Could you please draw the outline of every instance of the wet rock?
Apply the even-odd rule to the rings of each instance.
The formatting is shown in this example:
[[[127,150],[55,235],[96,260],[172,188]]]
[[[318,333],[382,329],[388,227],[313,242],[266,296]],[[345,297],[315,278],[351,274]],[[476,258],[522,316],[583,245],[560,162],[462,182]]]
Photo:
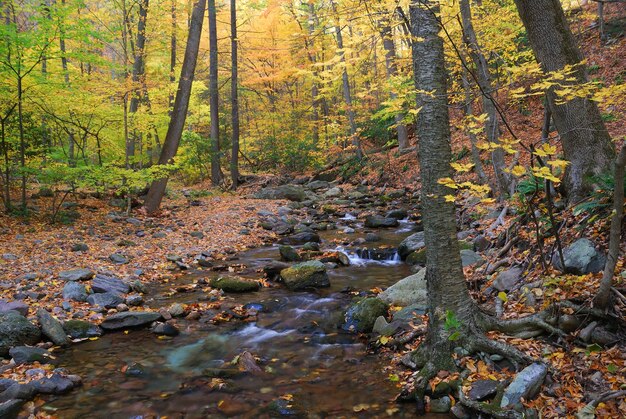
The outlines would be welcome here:
[[[102,335],[102,329],[97,325],[86,321],[80,320],[69,320],[64,322],[63,327],[67,335],[68,335],[73,339],[84,339],[94,337],[98,337]]]
[[[276,399],[269,403],[266,409],[271,415],[288,416],[299,417],[300,413],[294,408],[292,402],[284,399]]]
[[[269,279],[273,280],[279,277],[281,271],[290,267],[290,265],[286,263],[277,261],[274,261],[269,263],[263,267],[263,271]]]
[[[70,270],[62,271],[58,274],[59,279],[67,281],[82,281],[91,279],[94,275],[94,272],[89,269],[83,268],[78,269],[74,269]]]
[[[31,400],[35,396],[37,392],[31,383],[26,383],[22,384],[16,383],[9,387],[0,394],[0,402],[4,402],[8,400],[17,399],[26,401]],[[1,416],[0,417],[5,418]]]
[[[388,307],[382,300],[374,297],[368,297],[357,302],[350,306],[347,311],[345,317],[345,322],[342,327],[345,330],[363,333],[371,332],[378,316],[383,316],[387,313]]]
[[[244,351],[238,356],[237,361],[237,366],[240,371],[248,373],[257,374],[263,373],[263,370],[257,365],[257,361],[251,353],[247,351]]]
[[[319,243],[321,240],[318,234],[310,232],[302,232],[290,236],[281,238],[278,242],[279,244],[294,245],[302,245],[308,242],[314,242]]]
[[[124,294],[130,292],[130,286],[119,278],[106,276],[102,275],[96,275],[91,284],[92,289],[96,293],[101,293]]]
[[[408,217],[408,213],[406,210],[402,209],[395,209],[386,213],[385,218],[392,218],[398,220],[400,220],[404,219]]]
[[[115,308],[119,304],[124,303],[124,298],[117,294],[113,293],[105,292],[107,293],[99,293],[88,295],[87,302],[93,306],[97,306],[105,308]]]
[[[0,314],[5,313],[10,311],[14,311],[24,316],[28,315],[29,306],[21,301],[15,301],[7,302],[3,300],[0,300]]]
[[[497,277],[493,284],[494,288],[499,291],[509,291],[513,289],[522,281],[523,269],[519,267],[514,267],[501,272],[500,272]]]
[[[451,408],[450,412],[454,418],[461,419],[471,419],[472,415],[459,403],[457,403]]]
[[[279,248],[279,252],[282,260],[288,262],[296,262],[301,260],[301,257],[293,247],[286,245],[280,245]]]
[[[5,313],[0,314],[0,356],[8,356],[10,347],[26,345],[33,345],[39,342],[41,335],[39,328],[34,325],[22,315],[14,311],[10,311]]]
[[[431,399],[429,405],[429,413],[448,413],[452,406],[451,400],[449,396],[445,396],[437,399]]]
[[[11,386],[17,383],[15,380],[6,378],[0,378],[0,392],[2,392],[4,391]]]
[[[581,238],[563,250],[563,254],[565,267],[562,266],[559,255],[555,252],[552,261],[553,265],[558,269],[567,273],[579,275],[601,272],[606,262],[606,256],[602,253],[597,251],[593,243],[589,239]]]
[[[424,315],[426,311],[426,307],[424,305],[416,304],[412,304],[405,307],[393,313],[393,321],[397,321],[406,324],[416,321],[416,316],[420,315]]]
[[[471,400],[478,401],[482,401],[490,399],[494,397],[497,393],[499,383],[494,380],[479,380],[473,383],[468,395]]]
[[[251,292],[258,291],[260,287],[258,282],[238,277],[218,277],[220,278],[215,278],[210,281],[209,285],[214,288],[222,290],[225,292],[239,293],[246,292]]]
[[[178,303],[175,303],[170,306],[168,310],[172,317],[181,317],[185,314],[185,310],[182,304]]]
[[[377,242],[382,240],[380,236],[378,234],[372,233],[367,233],[365,237],[365,240],[368,242]]]
[[[132,281],[129,285],[132,291],[139,293],[144,294],[148,292],[147,286],[140,281],[139,279]]]
[[[46,350],[42,348],[26,346],[18,346],[10,349],[9,354],[13,359],[16,364],[21,364],[37,362],[44,364],[48,363],[51,359],[50,353]]]
[[[80,302],[87,302],[88,294],[86,288],[82,283],[76,282],[67,282],[63,288],[63,298],[66,300],[70,300]]]
[[[325,265],[319,261],[310,261],[297,264],[281,271],[280,275],[287,288],[294,290],[300,290],[310,288],[329,287],[330,284]]]
[[[307,242],[309,243],[305,243],[302,247],[302,250],[307,251],[319,251],[320,249],[320,244],[315,242]]]
[[[1,403],[0,404],[0,417],[6,419],[13,419],[17,418],[22,408],[27,401],[23,399],[10,399]]]
[[[417,273],[401,280],[394,284],[378,295],[378,298],[389,305],[405,306],[414,305],[425,307],[427,306],[427,298],[426,269],[422,269]]]
[[[395,227],[399,225],[397,218],[389,218],[376,215],[366,217],[365,223],[365,227],[370,228],[384,228]]]
[[[113,263],[118,264],[127,264],[129,261],[127,257],[119,253],[114,253],[110,255],[109,258]]]
[[[122,303],[120,304],[118,304],[115,308],[118,312],[122,312],[130,310],[129,309],[129,308],[126,304]]]
[[[426,264],[426,250],[427,249],[423,248],[414,252],[413,252],[407,256],[405,260],[407,264],[412,266],[416,265],[420,265],[422,266]]]
[[[412,253],[425,247],[424,236],[424,232],[418,232],[409,236],[403,240],[400,244],[398,248],[398,253],[403,260],[407,258],[408,255]]]
[[[280,185],[282,186],[274,187],[264,188],[259,191],[252,196],[256,199],[286,199],[291,201],[300,202],[306,200],[306,195],[305,191],[303,187],[298,185]]]
[[[468,249],[464,249],[460,251],[462,263],[463,267],[465,267],[473,265],[480,264],[484,263],[484,260],[480,255],[473,251]]]
[[[473,250],[477,252],[483,252],[487,250],[491,247],[491,242],[488,238],[483,235],[480,235],[473,239]]]
[[[62,324],[47,311],[45,309],[41,308],[37,310],[37,318],[41,327],[43,334],[52,341],[55,345],[62,346],[66,346],[70,344],[70,342],[63,328]]]
[[[63,394],[67,393],[75,387],[75,383],[71,379],[67,378],[55,373],[50,377],[45,377],[38,380],[32,381],[31,383],[36,392],[44,394]]]
[[[139,294],[135,294],[131,295],[128,295],[125,300],[125,303],[130,306],[139,306],[143,305],[144,301],[143,297]]]
[[[80,252],[78,251],[84,252],[89,250],[89,248],[87,244],[83,243],[76,243],[72,245],[71,250],[73,252]]]
[[[130,311],[128,312],[118,313],[105,318],[101,325],[102,328],[106,330],[115,330],[127,328],[144,326],[153,322],[161,318],[161,314],[154,312],[146,312]]]
[[[214,265],[212,261],[203,257],[201,257],[197,259],[197,261],[198,265],[202,267],[213,267]]]
[[[512,383],[505,390],[500,406],[503,408],[514,407],[521,403],[521,399],[530,400],[538,393],[542,385],[547,374],[547,368],[545,364],[533,363],[518,373]]]
[[[158,335],[171,336],[171,337],[179,335],[180,333],[179,329],[173,325],[172,325],[168,323],[157,323],[154,328],[153,326],[152,332]]]

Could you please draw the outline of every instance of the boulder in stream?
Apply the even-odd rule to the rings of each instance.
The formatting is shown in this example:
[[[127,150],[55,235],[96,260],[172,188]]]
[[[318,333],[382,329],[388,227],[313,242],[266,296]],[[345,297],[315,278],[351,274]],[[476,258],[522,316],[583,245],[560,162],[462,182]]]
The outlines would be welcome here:
[[[39,328],[33,324],[25,317],[14,311],[10,311],[5,313],[0,314],[0,356],[7,356],[11,347],[23,345],[33,345],[39,342],[41,335]]]
[[[282,260],[286,261],[287,262],[296,262],[301,260],[301,258],[297,251],[292,247],[287,245],[280,245],[279,248],[279,252]]]
[[[364,333],[371,332],[376,321],[379,316],[383,316],[387,313],[388,305],[378,298],[374,297],[367,297],[351,305],[348,309],[345,315],[345,322],[342,327],[344,330],[353,331],[360,333]]]
[[[400,257],[404,260],[412,253],[416,251],[425,247],[424,232],[418,232],[409,236],[403,240],[400,244],[398,248],[398,253]]]
[[[290,236],[281,238],[278,242],[279,244],[288,245],[301,245],[305,244],[309,242],[314,242],[319,243],[321,240],[318,234],[311,232],[302,232],[300,233],[294,234]]]
[[[98,325],[82,320],[72,319],[64,322],[63,327],[66,333],[73,339],[84,339],[94,337],[98,337],[102,335],[102,329]]]
[[[106,330],[116,330],[133,327],[138,327],[147,325],[162,318],[161,314],[157,312],[128,311],[128,312],[117,313],[107,317],[101,324],[101,327]]]
[[[427,294],[426,269],[424,268],[417,273],[401,280],[394,284],[378,295],[378,298],[384,302],[391,305],[403,306],[403,307],[411,305],[421,306],[425,308],[427,305]]]
[[[365,223],[365,227],[370,228],[384,228],[395,227],[399,225],[397,218],[384,217],[376,215],[366,217]]]
[[[258,291],[260,287],[259,283],[255,281],[250,280],[239,277],[233,277],[225,276],[212,279],[209,284],[213,288],[219,289],[225,292],[237,293]]]
[[[294,290],[299,290],[311,288],[330,287],[330,282],[326,271],[326,267],[321,261],[309,261],[307,262],[299,263],[281,271],[280,275],[287,288]]]
[[[37,311],[37,318],[40,324],[43,334],[52,341],[55,345],[62,346],[66,346],[70,344],[70,342],[60,322],[55,318],[46,310],[40,307]]]

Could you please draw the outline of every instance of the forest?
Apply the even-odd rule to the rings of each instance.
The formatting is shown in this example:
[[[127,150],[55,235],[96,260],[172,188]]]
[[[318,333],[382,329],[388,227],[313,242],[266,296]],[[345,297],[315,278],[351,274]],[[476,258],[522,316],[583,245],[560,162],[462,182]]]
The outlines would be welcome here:
[[[0,418],[410,417],[453,418],[615,418],[626,417],[626,249],[624,213],[626,186],[626,1],[614,0],[2,0],[0,12]]]

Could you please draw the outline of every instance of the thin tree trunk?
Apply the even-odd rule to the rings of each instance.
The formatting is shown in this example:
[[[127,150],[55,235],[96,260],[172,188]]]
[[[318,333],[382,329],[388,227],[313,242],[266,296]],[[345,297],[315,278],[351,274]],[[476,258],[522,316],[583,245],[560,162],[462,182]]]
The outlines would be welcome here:
[[[26,190],[27,178],[25,170],[25,154],[26,150],[23,117],[23,95],[22,76],[18,75],[17,80],[18,106],[19,141],[20,151],[20,165],[22,170],[21,181],[21,200],[22,210],[26,210],[27,205],[26,196]]]
[[[214,186],[219,185],[223,179],[223,175],[220,166],[219,118],[219,101],[218,78],[218,50],[215,0],[208,0],[209,47],[210,53],[209,83],[210,97],[210,119],[211,125],[210,129],[211,147],[211,179]]]
[[[338,52],[343,69],[342,78],[342,87],[344,99],[347,108],[347,112],[350,129],[351,140],[352,144],[355,148],[356,157],[360,160],[363,158],[363,154],[358,136],[357,135],[357,129],[355,115],[353,107],[351,91],[344,48],[343,38],[335,1],[331,1],[332,8],[337,20],[335,28]]]
[[[175,80],[176,54],[177,42],[177,38],[176,34],[177,30],[176,9],[176,0],[172,0],[171,5],[171,24],[170,47],[170,83],[174,84]],[[173,91],[170,91],[169,99],[168,112],[171,118],[173,109],[174,101],[174,95]]]
[[[383,46],[386,52],[385,61],[387,76],[390,79],[397,75],[396,52],[395,44],[393,38],[393,34],[389,22],[385,20],[384,22],[381,22],[380,27],[381,36],[383,40]],[[404,121],[405,114],[400,112],[395,115],[396,128],[398,140],[399,150],[402,151],[409,147],[408,131]],[[397,93],[391,90],[390,95],[391,100],[397,99]]]
[[[319,146],[319,89],[317,81],[318,73],[316,66],[317,59],[314,51],[313,50],[313,39],[315,31],[315,6],[314,2],[309,2],[309,17],[308,34],[309,38],[306,43],[306,48],[307,46],[309,60],[313,67],[313,79],[311,87],[312,110],[313,132],[313,139],[315,146]]]
[[[139,5],[137,29],[136,39],[134,51],[134,59],[131,78],[133,83],[133,87],[128,111],[132,119],[138,110],[139,104],[142,97],[142,86],[145,82],[145,56],[146,26],[147,16],[149,4],[149,0],[140,0]],[[130,141],[132,145],[129,151],[129,158],[134,157],[136,144],[141,142],[141,134],[137,135],[136,131],[134,128],[132,138]],[[131,162],[133,166],[135,162]]]
[[[237,27],[237,23],[236,0],[231,0],[230,4],[231,8],[231,95],[232,117],[232,145],[230,166],[232,182],[232,188],[236,190],[238,186],[239,174],[239,170],[238,166],[240,131],[239,110],[238,87],[238,50]]]
[[[497,110],[491,96],[494,90],[491,75],[488,64],[483,53],[481,52],[477,37],[473,25],[469,0],[460,0],[460,9],[463,25],[463,38],[476,69],[478,83],[480,83],[481,91],[487,93],[482,97],[483,111],[488,117],[485,123],[485,133],[489,142],[495,145],[499,145],[499,122]],[[506,169],[505,152],[501,147],[497,147],[492,153],[492,163],[496,177],[498,188],[497,195],[501,201],[505,198],[509,191],[511,180],[508,174],[504,170]]]
[[[4,161],[5,165],[4,194],[4,200],[5,210],[8,214],[12,208],[10,192],[10,161],[8,151],[8,146],[6,142],[5,128],[6,122],[6,117],[0,121],[1,127],[1,137]],[[9,113],[7,116],[11,114]]]
[[[158,163],[162,165],[167,165],[176,154],[185,123],[198,54],[206,4],[206,0],[198,0],[194,5],[190,22],[188,38],[171,119]],[[153,181],[145,201],[145,206],[149,214],[157,211],[164,195],[168,179],[164,178]]]
[[[61,54],[61,60],[63,73],[64,77],[64,81],[66,88],[70,86],[70,80],[66,48],[65,39],[65,32],[61,23],[61,26],[59,38],[59,46]],[[70,128],[68,135],[68,165],[71,167],[75,167],[76,163],[75,152],[75,137],[73,132]],[[61,3],[64,7],[65,3],[65,0],[62,0]]]
[[[477,174],[481,183],[487,185],[491,184],[484,170],[484,168],[480,154],[480,151],[477,146],[477,139],[475,134],[468,129],[467,133],[470,139],[471,147],[472,159]],[[473,103],[472,105],[473,100],[471,96],[471,90],[467,72],[464,68],[463,70],[462,81],[465,93],[465,102],[464,111],[466,116],[474,117]]]
[[[572,163],[567,167],[564,185],[570,203],[574,203],[586,197],[593,186],[592,175],[610,172],[615,155],[615,149],[595,102],[585,98],[577,98],[563,104],[558,104],[555,89],[551,88],[547,93],[548,102],[556,128],[560,135],[565,159]],[[586,70],[582,61],[582,55],[571,32],[559,0],[514,0],[520,16],[526,29],[529,41],[537,59],[545,72],[562,71],[567,65],[576,66],[573,85],[587,82]]]

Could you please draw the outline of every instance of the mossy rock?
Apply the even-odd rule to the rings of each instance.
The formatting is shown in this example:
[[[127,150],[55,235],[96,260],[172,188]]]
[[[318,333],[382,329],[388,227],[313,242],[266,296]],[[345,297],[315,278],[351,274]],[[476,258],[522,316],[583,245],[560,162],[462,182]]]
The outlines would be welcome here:
[[[369,297],[361,300],[352,305],[347,311],[345,317],[345,322],[342,329],[362,333],[366,333],[372,331],[374,325],[378,317],[387,315],[388,305],[378,298],[373,297]]]
[[[211,280],[209,285],[214,288],[220,289],[226,292],[238,293],[258,291],[260,287],[259,282],[253,281],[238,277],[220,277]]]
[[[423,248],[422,249],[412,252],[406,259],[406,263],[410,265],[425,265],[426,263],[426,250],[427,249]]]
[[[316,261],[303,262],[281,271],[280,275],[287,287],[293,290],[298,290],[312,288],[328,287],[330,284],[326,270],[326,267],[322,262]]]

